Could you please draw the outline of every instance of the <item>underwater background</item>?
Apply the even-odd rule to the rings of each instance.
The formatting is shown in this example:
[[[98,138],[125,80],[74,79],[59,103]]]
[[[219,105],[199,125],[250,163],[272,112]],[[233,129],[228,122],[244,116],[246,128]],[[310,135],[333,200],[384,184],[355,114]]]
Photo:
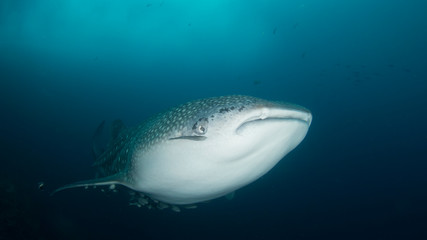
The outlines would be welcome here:
[[[121,1],[101,0],[1,0],[0,5],[0,146],[1,154],[0,177],[0,239],[427,239],[427,1],[421,0],[321,0],[197,0],[125,0]],[[129,195],[124,187],[116,193],[94,189],[75,189],[48,196],[52,190],[67,183],[93,177],[91,144],[94,131],[103,120],[110,122],[119,117],[130,127],[154,114],[181,103],[196,99],[231,94],[244,94],[268,99],[292,102],[309,108],[313,114],[313,123],[304,141],[265,176],[238,191],[232,201],[221,198],[178,213],[168,210],[151,210],[128,205]]]

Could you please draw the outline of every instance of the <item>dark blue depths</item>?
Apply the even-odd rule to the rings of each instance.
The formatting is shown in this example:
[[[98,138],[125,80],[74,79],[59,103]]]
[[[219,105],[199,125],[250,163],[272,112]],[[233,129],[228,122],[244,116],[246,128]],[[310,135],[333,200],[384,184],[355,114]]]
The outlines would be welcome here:
[[[0,172],[0,239],[292,239],[427,239],[427,153],[426,71],[427,5],[425,1],[357,1],[315,0],[281,1],[170,1],[166,0],[136,1],[23,1],[0,1],[0,146],[2,154]],[[153,114],[180,103],[199,98],[230,94],[243,94],[300,104],[313,111],[313,123],[305,140],[270,172],[254,183],[238,191],[233,200],[219,199],[182,212],[157,211],[129,206],[127,191],[122,188],[116,193],[77,189],[49,197],[49,192],[60,185],[93,176],[91,149],[92,134],[101,121],[122,118],[127,125],[134,125]],[[40,189],[39,181],[46,184]]]

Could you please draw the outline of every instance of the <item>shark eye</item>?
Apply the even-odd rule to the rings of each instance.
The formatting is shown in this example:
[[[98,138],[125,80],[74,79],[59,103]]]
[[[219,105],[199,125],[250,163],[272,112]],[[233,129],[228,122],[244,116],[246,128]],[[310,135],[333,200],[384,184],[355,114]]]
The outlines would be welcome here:
[[[208,119],[206,118],[200,118],[193,126],[193,131],[198,135],[203,135],[207,132],[208,126]]]

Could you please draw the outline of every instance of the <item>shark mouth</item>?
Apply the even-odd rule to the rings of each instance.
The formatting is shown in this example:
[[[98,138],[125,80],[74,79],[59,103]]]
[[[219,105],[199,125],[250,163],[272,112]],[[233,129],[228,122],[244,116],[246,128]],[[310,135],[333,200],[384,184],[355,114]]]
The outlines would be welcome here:
[[[303,109],[274,108],[273,108],[262,108],[253,115],[249,117],[245,120],[237,127],[236,132],[238,134],[248,127],[258,123],[262,123],[282,121],[297,121],[306,124],[310,126],[312,120],[312,116],[309,110]]]

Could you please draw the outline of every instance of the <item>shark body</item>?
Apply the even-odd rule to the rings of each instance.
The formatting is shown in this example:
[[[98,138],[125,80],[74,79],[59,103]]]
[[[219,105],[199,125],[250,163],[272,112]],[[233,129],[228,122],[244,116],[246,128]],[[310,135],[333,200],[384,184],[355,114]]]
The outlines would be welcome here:
[[[309,128],[312,118],[310,111],[300,106],[286,103],[268,101],[255,97],[235,95],[202,99],[186,103],[154,116],[134,128],[125,128],[120,123],[115,125],[116,133],[105,151],[98,156],[94,165],[98,168],[99,178],[75,183],[59,188],[55,192],[76,187],[119,184],[144,194],[155,200],[174,205],[186,205],[210,200],[229,194],[261,177],[277,164],[280,160],[303,140]]]

